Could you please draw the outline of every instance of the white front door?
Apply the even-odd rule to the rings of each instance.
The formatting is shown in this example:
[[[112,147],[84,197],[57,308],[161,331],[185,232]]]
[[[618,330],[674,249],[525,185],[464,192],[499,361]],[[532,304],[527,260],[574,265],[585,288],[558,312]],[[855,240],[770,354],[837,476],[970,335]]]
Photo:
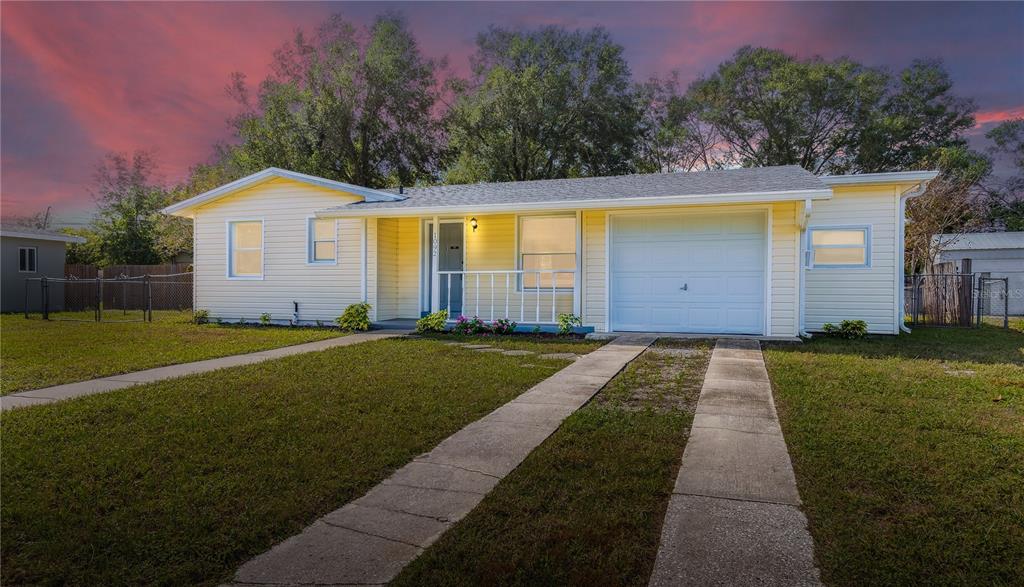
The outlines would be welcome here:
[[[745,211],[728,213],[696,213],[610,214],[610,238],[611,328],[615,331],[633,331],[762,334],[765,329],[765,247],[766,213]]]

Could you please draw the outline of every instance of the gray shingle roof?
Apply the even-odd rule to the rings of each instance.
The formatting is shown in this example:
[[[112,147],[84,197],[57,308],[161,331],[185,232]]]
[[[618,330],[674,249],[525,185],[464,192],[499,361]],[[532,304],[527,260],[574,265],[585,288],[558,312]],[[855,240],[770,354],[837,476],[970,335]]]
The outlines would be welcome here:
[[[406,200],[394,202],[359,202],[331,208],[329,211],[434,207],[468,208],[477,205],[504,205],[677,196],[704,196],[722,194],[738,194],[830,189],[818,177],[798,166],[778,166],[683,173],[662,173],[601,177],[451,185],[405,189]]]
[[[48,240],[80,243],[84,243],[85,239],[82,237],[70,235],[57,231],[13,224],[3,223],[0,226],[0,236],[7,236],[23,238],[34,238],[40,240]]]

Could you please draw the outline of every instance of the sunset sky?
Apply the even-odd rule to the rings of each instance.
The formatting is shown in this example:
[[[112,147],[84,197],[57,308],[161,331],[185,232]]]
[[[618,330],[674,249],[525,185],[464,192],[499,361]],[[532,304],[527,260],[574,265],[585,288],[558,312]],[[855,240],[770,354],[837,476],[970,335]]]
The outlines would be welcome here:
[[[460,3],[2,3],[0,10],[2,32],[0,194],[4,215],[32,213],[52,205],[60,221],[82,222],[94,207],[88,192],[93,170],[106,151],[155,150],[165,182],[180,181],[194,163],[209,160],[212,144],[230,138],[226,123],[235,107],[224,91],[232,71],[243,71],[253,83],[265,77],[273,49],[289,38],[297,26],[309,31],[334,11],[359,24],[368,24],[383,10],[403,12],[427,56],[448,58],[455,74],[466,74],[476,34],[491,24],[517,28],[553,24],[574,28],[604,27],[623,45],[637,81],[678,69],[685,83],[711,70],[744,44],[780,48],[804,58],[817,54],[830,58],[845,55],[869,65],[900,69],[917,57],[942,57],[955,80],[957,94],[977,100],[979,127],[973,131],[972,143],[984,147],[983,132],[996,122],[1024,114],[1024,3],[909,3],[905,4],[775,3]]]

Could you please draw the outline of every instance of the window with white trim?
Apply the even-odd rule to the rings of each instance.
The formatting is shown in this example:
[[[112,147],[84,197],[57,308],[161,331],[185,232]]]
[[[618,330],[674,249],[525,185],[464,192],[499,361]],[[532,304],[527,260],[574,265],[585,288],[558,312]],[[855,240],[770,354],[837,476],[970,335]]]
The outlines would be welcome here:
[[[572,289],[576,264],[576,216],[523,216],[519,218],[518,264],[523,273],[521,284],[526,289],[538,287],[568,289]],[[530,273],[538,270],[545,271],[565,269],[566,273]]]
[[[30,273],[35,273],[37,270],[37,247],[19,247],[19,272]]]
[[[811,228],[809,236],[811,255],[811,267],[851,268],[868,267],[870,258],[869,246],[870,238],[870,228],[866,226],[854,227],[829,227]]]
[[[308,255],[307,259],[309,263],[335,263],[337,258],[337,235],[335,219],[324,219],[310,218],[307,229],[308,237]]]
[[[263,274],[263,221],[259,220],[247,220],[229,222],[229,244],[230,248],[229,265],[229,276],[239,278],[261,278]]]

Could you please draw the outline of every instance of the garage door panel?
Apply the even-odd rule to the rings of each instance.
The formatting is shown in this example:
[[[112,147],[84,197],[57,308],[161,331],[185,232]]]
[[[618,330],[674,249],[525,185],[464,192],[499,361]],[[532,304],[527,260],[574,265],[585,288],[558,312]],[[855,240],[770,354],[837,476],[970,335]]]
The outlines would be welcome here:
[[[763,212],[719,214],[662,214],[613,216],[611,222],[611,328],[618,330],[633,330],[741,333],[759,333],[763,332],[765,269],[764,240],[765,222]]]

